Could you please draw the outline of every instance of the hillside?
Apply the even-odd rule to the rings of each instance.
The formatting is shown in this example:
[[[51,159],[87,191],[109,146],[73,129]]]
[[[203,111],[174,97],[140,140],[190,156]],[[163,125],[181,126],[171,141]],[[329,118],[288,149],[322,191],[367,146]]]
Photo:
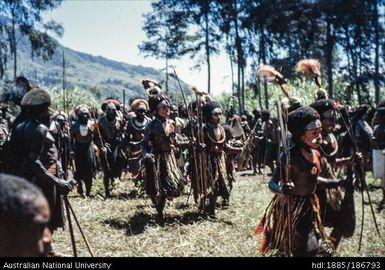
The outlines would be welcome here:
[[[131,65],[126,63],[110,60],[101,56],[95,56],[67,48],[57,43],[57,48],[55,53],[50,61],[45,62],[41,59],[36,57],[32,58],[29,43],[25,38],[21,38],[18,44],[18,75],[22,74],[32,81],[51,87],[62,87],[63,75],[62,61],[64,51],[66,67],[67,88],[77,87],[92,92],[96,97],[100,99],[111,96],[121,98],[122,96],[122,88],[126,88],[126,94],[127,100],[131,97],[144,96],[146,95],[141,84],[142,79],[147,78],[155,79],[160,82],[165,81],[165,74],[156,69],[139,65]],[[180,96],[180,91],[178,85],[175,79],[169,76],[169,86],[170,96]],[[12,78],[13,62],[10,57],[4,79]],[[183,87],[185,91],[189,92],[189,85],[182,83]],[[165,89],[165,83],[162,83],[163,89]]]

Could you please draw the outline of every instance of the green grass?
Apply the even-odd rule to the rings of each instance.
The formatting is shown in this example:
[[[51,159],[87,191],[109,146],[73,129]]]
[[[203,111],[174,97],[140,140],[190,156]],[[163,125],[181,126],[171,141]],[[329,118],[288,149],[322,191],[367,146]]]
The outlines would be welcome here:
[[[231,197],[231,206],[227,209],[217,209],[217,219],[210,219],[199,214],[197,207],[192,202],[191,196],[187,207],[187,194],[168,203],[165,208],[166,224],[162,227],[157,225],[154,220],[155,210],[152,206],[150,199],[144,195],[140,195],[129,180],[123,180],[118,182],[113,192],[113,198],[104,201],[103,196],[102,181],[100,177],[95,181],[93,193],[95,197],[88,199],[80,198],[74,191],[70,195],[70,200],[79,220],[96,256],[101,257],[108,256],[131,257],[145,256],[180,257],[209,256],[230,257],[255,257],[260,256],[258,252],[260,238],[254,235],[255,228],[272,197],[272,193],[267,188],[268,177],[256,176],[243,176],[237,178]],[[356,207],[356,231],[352,238],[342,240],[336,256],[358,257],[363,256],[370,256],[381,257],[385,256],[385,210],[377,212],[376,207],[382,196],[380,189],[372,189],[370,195],[375,208],[377,221],[382,235],[381,240],[377,235],[371,214],[369,206],[365,204],[364,232],[361,252],[358,248],[361,220],[361,199],[359,191],[355,193]],[[68,230],[55,232],[53,244],[56,250],[68,254],[73,254]],[[77,228],[75,228],[75,235],[79,256],[90,256]]]

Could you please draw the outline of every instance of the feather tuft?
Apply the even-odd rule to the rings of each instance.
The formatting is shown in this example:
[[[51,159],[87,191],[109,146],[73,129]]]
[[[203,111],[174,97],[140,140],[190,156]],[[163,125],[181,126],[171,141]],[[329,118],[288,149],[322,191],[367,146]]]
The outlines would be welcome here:
[[[152,79],[143,79],[142,82],[142,84],[148,96],[159,94],[161,91],[161,85],[156,81]]]
[[[275,84],[280,86],[284,94],[288,97],[290,96],[290,89],[285,80],[284,76],[273,67],[269,65],[260,65],[257,70],[257,74],[259,78],[268,80],[269,81]]]
[[[191,89],[195,94],[205,96],[203,95],[208,95],[207,93],[203,91],[198,89],[196,86],[192,86]]]
[[[316,59],[301,59],[297,64],[296,68],[297,72],[303,73],[306,78],[312,78],[316,76],[321,76],[320,68],[320,62]]]

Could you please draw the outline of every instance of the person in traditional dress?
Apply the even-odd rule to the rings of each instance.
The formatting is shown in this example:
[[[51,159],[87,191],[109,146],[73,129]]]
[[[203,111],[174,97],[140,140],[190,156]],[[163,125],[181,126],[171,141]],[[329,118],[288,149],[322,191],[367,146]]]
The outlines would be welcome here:
[[[336,181],[319,177],[321,166],[321,155],[317,149],[321,140],[321,124],[319,114],[312,107],[302,107],[292,112],[288,116],[288,129],[291,133],[294,145],[284,151],[269,183],[269,189],[276,194],[265,211],[265,213],[256,229],[257,234],[263,233],[261,248],[262,254],[273,253],[279,256],[290,256],[301,257],[316,256],[320,251],[319,238],[326,243],[326,238],[323,230],[318,199],[315,193],[317,185],[328,185],[329,187],[341,184],[341,182]]]
[[[317,186],[316,193],[320,203],[320,211],[322,223],[326,226],[333,228],[331,233],[329,239],[333,245],[334,250],[336,250],[343,236],[350,237],[353,235],[355,227],[355,215],[353,178],[351,174],[350,181],[346,181],[344,187],[338,187],[328,188],[324,185]],[[338,150],[338,144],[333,132],[336,126],[336,116],[338,105],[333,99],[320,99],[309,105],[319,113],[322,126],[321,136],[322,140],[319,146],[319,151],[321,155],[321,168],[320,177],[331,179],[337,179],[334,173],[336,169],[353,161],[354,156],[336,158]],[[358,156],[361,154],[357,153],[354,155]]]
[[[372,152],[373,158],[373,176],[381,179],[380,186],[382,190],[382,199],[378,205],[378,209],[381,210],[385,207],[385,107],[379,107],[376,111],[374,118],[374,122],[375,124],[373,128],[374,129],[373,134],[373,148]]]
[[[209,101],[203,105],[202,110],[205,123],[200,131],[200,140],[205,146],[205,157],[204,176],[207,177],[208,189],[208,214],[213,217],[215,216],[215,209],[217,197],[221,196],[227,205],[230,198],[230,192],[227,183],[229,183],[227,170],[226,167],[226,156],[225,152],[226,142],[226,134],[224,129],[220,123],[222,112],[221,108],[218,102],[214,101]]]
[[[149,108],[147,101],[142,99],[135,99],[131,105],[131,110],[136,114],[128,119],[126,127],[126,133],[128,145],[128,169],[136,186],[142,178],[140,167],[140,162],[143,157],[142,148],[144,141],[144,133],[147,126],[152,120],[145,115]]]
[[[70,138],[73,151],[75,166],[74,178],[77,182],[77,192],[85,198],[91,195],[93,177],[95,177],[97,164],[96,156],[93,145],[94,138],[97,136],[95,124],[94,120],[92,120],[88,106],[83,104],[83,105],[77,107],[75,111],[77,118],[72,124],[70,131]],[[84,195],[83,182],[85,187],[85,193]]]
[[[97,129],[99,135],[95,138],[95,142],[101,152],[101,164],[104,176],[103,178],[105,191],[105,197],[107,198],[111,197],[111,191],[115,180],[121,177],[123,169],[127,167],[127,158],[124,152],[125,143],[124,130],[124,122],[117,112],[120,108],[120,103],[116,100],[112,99],[108,99],[103,102],[101,107],[104,114],[99,118]]]
[[[48,203],[40,189],[23,178],[5,174],[0,174],[0,257],[40,257],[47,256],[52,239],[52,235],[48,226],[51,215]]]
[[[11,171],[12,174],[23,177],[40,188],[48,201],[51,214],[51,218],[49,224],[49,228],[52,233],[59,228],[64,226],[64,219],[61,195],[66,195],[75,185],[74,181],[67,181],[62,178],[63,174],[54,138],[48,128],[50,120],[50,111],[51,99],[48,92],[40,88],[34,88],[25,94],[21,102],[25,117],[23,121],[16,126],[12,133],[10,142],[14,154],[13,167]],[[51,255],[58,255],[54,252],[50,246],[50,251]]]
[[[143,147],[143,155],[144,153],[143,163],[145,171],[144,176],[146,192],[150,197],[156,208],[157,212],[157,220],[160,224],[164,224],[164,214],[163,212],[167,199],[171,200],[181,195],[184,189],[185,181],[179,168],[177,162],[175,155],[176,146],[175,137],[175,122],[169,119],[170,109],[170,100],[164,93],[156,93],[149,96],[149,107],[155,118],[147,125]]]

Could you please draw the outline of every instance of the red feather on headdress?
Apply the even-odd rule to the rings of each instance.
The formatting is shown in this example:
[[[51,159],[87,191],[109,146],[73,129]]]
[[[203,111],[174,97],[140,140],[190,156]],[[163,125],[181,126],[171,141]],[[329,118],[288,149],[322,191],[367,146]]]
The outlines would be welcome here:
[[[257,70],[257,74],[259,78],[268,80],[269,81],[280,86],[284,94],[288,97],[290,96],[290,90],[283,75],[280,73],[273,67],[269,65],[260,65]]]

